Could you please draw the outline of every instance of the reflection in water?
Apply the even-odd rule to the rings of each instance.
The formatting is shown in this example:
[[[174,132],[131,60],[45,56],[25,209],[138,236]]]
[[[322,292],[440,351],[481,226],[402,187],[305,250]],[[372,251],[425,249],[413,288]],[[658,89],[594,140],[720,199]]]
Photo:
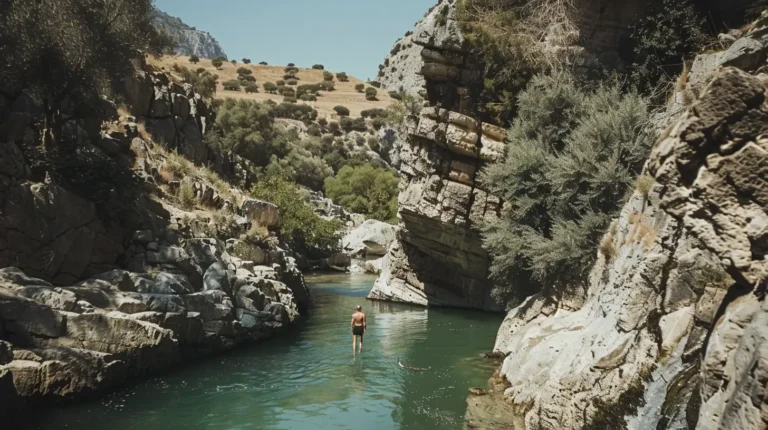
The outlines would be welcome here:
[[[491,348],[501,316],[462,311],[438,310],[364,300],[375,278],[364,276],[326,275],[308,278],[315,304],[312,314],[296,332],[255,347],[198,363],[162,377],[148,380],[97,401],[78,404],[40,415],[32,427],[44,429],[224,429],[348,429],[358,425],[378,429],[461,428],[468,386],[484,385],[492,370],[491,365],[479,357]],[[368,316],[368,330],[363,354],[351,354],[350,316],[359,303]],[[422,373],[398,368],[398,359],[412,366],[430,368]]]

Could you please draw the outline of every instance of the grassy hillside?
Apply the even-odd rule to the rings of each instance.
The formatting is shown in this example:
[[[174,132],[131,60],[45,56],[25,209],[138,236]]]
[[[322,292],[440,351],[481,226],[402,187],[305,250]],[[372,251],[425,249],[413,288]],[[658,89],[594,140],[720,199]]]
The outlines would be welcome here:
[[[231,98],[263,101],[272,100],[279,103],[283,101],[283,95],[266,93],[263,89],[263,83],[268,82],[274,83],[284,78],[284,66],[265,66],[254,64],[247,65],[239,62],[235,65],[230,62],[224,63],[221,69],[217,70],[212,64],[210,60],[203,59],[197,64],[190,64],[188,56],[165,56],[160,59],[150,59],[149,63],[153,66],[171,72],[175,63],[192,69],[205,68],[208,72],[219,75],[216,98]],[[299,101],[299,103],[308,104],[317,110],[320,118],[337,119],[333,107],[340,105],[347,107],[350,111],[350,116],[359,117],[362,110],[377,108],[387,108],[393,101],[386,91],[379,89],[377,96],[378,101],[367,101],[365,95],[355,90],[355,86],[365,82],[350,75],[348,82],[340,82],[334,78],[335,90],[331,92],[323,92],[316,102]],[[251,69],[259,87],[259,93],[247,94],[243,91],[228,91],[223,89],[222,83],[230,80],[237,79],[237,70],[240,66]],[[323,70],[299,68],[299,85],[306,84],[315,84],[323,81]],[[341,71],[333,71],[334,74]]]

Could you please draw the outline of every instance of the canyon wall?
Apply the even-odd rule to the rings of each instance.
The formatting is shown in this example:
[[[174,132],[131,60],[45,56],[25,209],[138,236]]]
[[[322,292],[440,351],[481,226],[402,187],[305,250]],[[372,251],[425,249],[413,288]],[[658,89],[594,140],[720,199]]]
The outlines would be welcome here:
[[[489,383],[488,391],[479,390],[469,397],[466,421],[468,428],[552,429],[556,428],[761,429],[768,426],[765,384],[765,293],[768,270],[765,255],[768,244],[768,201],[766,197],[768,170],[768,93],[768,75],[757,73],[768,57],[765,22],[758,21],[751,33],[723,51],[699,56],[687,87],[672,98],[667,114],[659,117],[660,124],[670,124],[653,149],[645,172],[656,180],[650,192],[636,191],[606,234],[586,292],[571,291],[569,297],[534,296],[510,312],[499,330],[495,348],[504,358],[502,366]]]

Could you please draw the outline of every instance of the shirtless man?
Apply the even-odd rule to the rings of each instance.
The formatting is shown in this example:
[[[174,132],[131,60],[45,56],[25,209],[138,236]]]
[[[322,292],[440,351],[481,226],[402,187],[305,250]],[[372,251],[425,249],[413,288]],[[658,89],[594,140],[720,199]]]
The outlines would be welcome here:
[[[357,338],[359,335],[360,341],[360,347],[359,352],[362,352],[363,348],[363,338],[364,334],[367,330],[366,319],[366,315],[362,311],[361,305],[356,307],[356,312],[353,314],[351,323],[352,327],[353,341],[353,354],[356,349]]]

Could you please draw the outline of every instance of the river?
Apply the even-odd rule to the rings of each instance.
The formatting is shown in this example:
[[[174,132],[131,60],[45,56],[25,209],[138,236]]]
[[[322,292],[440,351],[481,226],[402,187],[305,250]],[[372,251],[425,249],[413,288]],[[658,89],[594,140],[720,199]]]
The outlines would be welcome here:
[[[445,309],[425,309],[404,305],[369,301],[365,300],[375,277],[334,274],[309,276],[307,280],[315,303],[311,313],[294,332],[256,346],[198,362],[158,377],[147,379],[98,400],[77,403],[36,414],[34,428],[45,429],[125,430],[144,429],[350,429],[355,427],[369,429],[457,429],[462,428],[468,387],[485,385],[495,366],[481,356],[492,348],[502,316],[476,312]],[[363,354],[352,354],[350,327],[351,314],[359,303],[368,316],[368,328]],[[397,363],[428,369],[420,372],[401,369]]]

